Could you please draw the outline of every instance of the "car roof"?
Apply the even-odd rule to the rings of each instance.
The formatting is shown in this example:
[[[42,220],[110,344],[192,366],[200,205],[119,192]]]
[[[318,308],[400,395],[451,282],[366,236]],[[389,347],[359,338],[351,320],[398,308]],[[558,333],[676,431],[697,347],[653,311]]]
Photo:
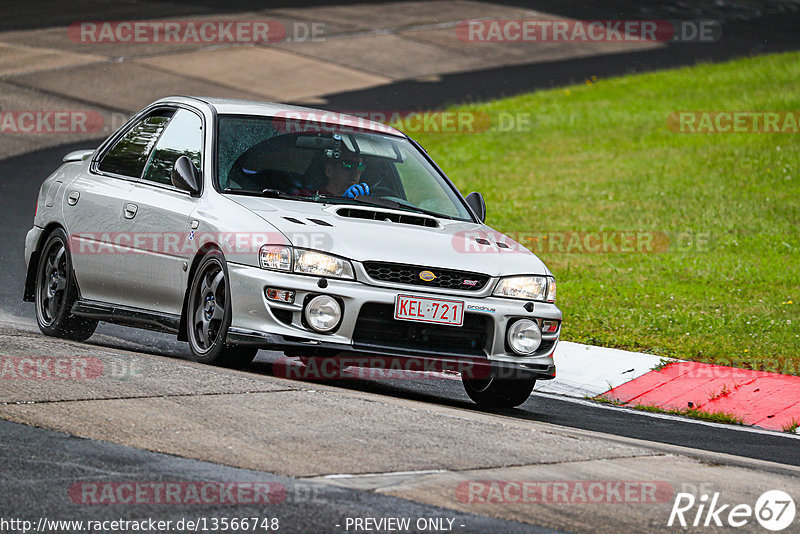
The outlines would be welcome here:
[[[291,120],[298,120],[350,127],[356,126],[360,130],[403,137],[407,136],[393,127],[357,116],[326,110],[276,103],[213,97],[181,96],[172,96],[161,99],[156,103],[177,102],[196,106],[204,104],[210,106],[219,114],[231,114],[252,115],[268,117],[285,117]]]

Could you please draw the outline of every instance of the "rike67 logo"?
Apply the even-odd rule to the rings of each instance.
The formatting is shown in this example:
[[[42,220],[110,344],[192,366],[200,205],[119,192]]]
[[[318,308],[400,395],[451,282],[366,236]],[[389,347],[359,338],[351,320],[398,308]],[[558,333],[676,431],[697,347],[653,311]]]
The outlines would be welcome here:
[[[747,504],[733,504],[721,502],[719,491],[710,496],[704,492],[698,499],[694,494],[681,492],[676,495],[667,525],[671,527],[679,525],[684,528],[693,527],[743,527],[747,525],[752,529],[754,519],[762,527],[771,531],[781,531],[792,525],[796,512],[796,506],[791,496],[782,490],[771,490],[762,494],[757,500],[754,507]]]

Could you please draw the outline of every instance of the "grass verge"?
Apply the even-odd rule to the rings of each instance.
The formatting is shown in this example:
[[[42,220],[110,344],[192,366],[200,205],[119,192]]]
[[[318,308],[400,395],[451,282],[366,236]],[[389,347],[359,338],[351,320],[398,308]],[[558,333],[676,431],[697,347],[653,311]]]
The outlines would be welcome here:
[[[666,127],[669,114],[684,110],[800,110],[800,53],[785,53],[597,81],[588,71],[586,84],[549,90],[458,109],[497,116],[534,116],[533,129],[511,132],[489,131],[471,134],[414,133],[463,192],[483,191],[488,205],[488,225],[515,237],[543,259],[560,282],[558,302],[564,313],[563,339],[597,345],[641,351],[663,356],[789,374],[800,373],[800,133],[676,133]],[[626,252],[605,249],[597,252],[566,246],[574,234],[601,236],[603,232],[655,236],[659,250]]]
[[[793,433],[797,433],[798,428],[800,428],[800,422],[796,421],[797,420],[792,419],[792,421],[782,426],[782,431],[784,432]]]

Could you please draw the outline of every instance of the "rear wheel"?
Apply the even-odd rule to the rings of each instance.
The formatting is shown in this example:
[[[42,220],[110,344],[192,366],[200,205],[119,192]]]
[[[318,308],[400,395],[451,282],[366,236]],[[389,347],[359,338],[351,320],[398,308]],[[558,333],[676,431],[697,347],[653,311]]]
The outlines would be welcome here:
[[[88,339],[94,332],[98,324],[96,320],[73,316],[70,309],[78,298],[78,292],[66,235],[62,229],[56,229],[49,236],[42,250],[37,268],[35,295],[35,302],[37,321],[40,330],[47,335],[81,341]]]
[[[473,401],[482,406],[496,408],[509,408],[516,407],[524,403],[530,395],[536,382],[536,378],[497,378],[493,377],[481,378],[468,378],[462,374],[462,382],[467,394]]]
[[[229,285],[226,265],[223,255],[218,251],[212,250],[201,260],[191,284],[188,302],[187,317],[187,336],[192,354],[197,362],[234,367],[244,367],[253,361],[258,349],[225,345],[225,341],[232,317]]]

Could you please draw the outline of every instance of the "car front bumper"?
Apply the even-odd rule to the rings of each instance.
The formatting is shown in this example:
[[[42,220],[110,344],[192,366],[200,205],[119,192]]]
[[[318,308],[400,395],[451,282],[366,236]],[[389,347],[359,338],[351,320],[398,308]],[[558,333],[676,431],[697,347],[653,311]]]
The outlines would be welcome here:
[[[301,354],[343,354],[417,360],[424,366],[433,362],[445,369],[463,370],[464,366],[490,367],[494,374],[517,370],[538,375],[539,379],[555,378],[553,355],[560,333],[561,312],[554,304],[535,302],[531,312],[525,308],[526,301],[488,296],[494,281],[482,292],[452,291],[415,286],[381,283],[370,279],[358,263],[354,262],[357,281],[329,279],[322,282],[320,277],[266,270],[228,262],[232,309],[232,320],[227,339],[230,344],[255,346]],[[464,301],[465,315],[478,330],[484,329],[480,344],[467,350],[445,346],[440,342],[435,348],[424,343],[427,323],[413,323],[414,329],[422,334],[422,341],[406,339],[399,333],[410,331],[409,322],[387,318],[382,326],[397,326],[398,335],[376,340],[367,338],[358,330],[364,328],[364,315],[375,309],[388,310],[393,307],[398,294]],[[510,322],[519,318],[559,321],[559,330],[551,335],[544,335],[542,345],[532,356],[518,356],[506,347],[506,331]],[[308,296],[328,295],[338,299],[344,311],[341,323],[332,334],[319,333],[304,325],[303,306]],[[264,293],[267,288],[295,291],[294,302],[290,304],[268,300]],[[458,337],[461,333],[457,327],[438,327],[438,332]]]

